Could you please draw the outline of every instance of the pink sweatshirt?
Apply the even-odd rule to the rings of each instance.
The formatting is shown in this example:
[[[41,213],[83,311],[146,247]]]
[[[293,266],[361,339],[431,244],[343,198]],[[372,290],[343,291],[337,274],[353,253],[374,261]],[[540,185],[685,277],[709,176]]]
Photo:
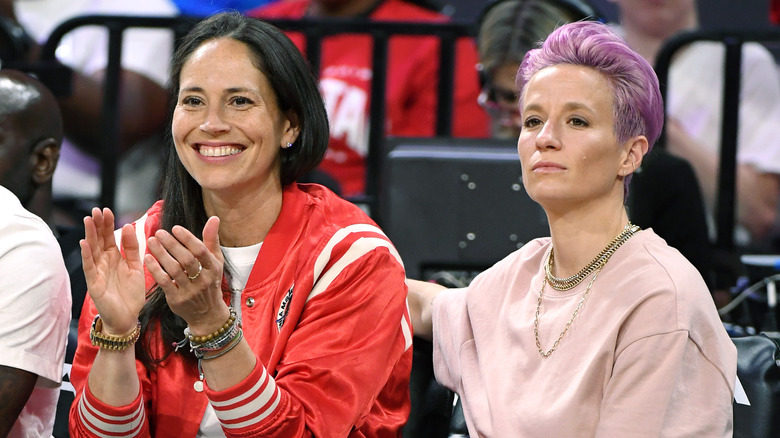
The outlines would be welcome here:
[[[649,229],[632,237],[613,255],[594,282],[588,299],[554,353],[546,359],[537,351],[534,334],[534,316],[544,273],[543,265],[550,242],[549,237],[532,241],[477,277],[468,288],[440,294],[434,302],[434,366],[437,380],[461,395],[470,436],[557,437],[587,436],[610,437],[730,437],[732,432],[732,404],[736,370],[736,349],[724,329],[708,290],[696,269],[681,255]],[[546,285],[539,321],[539,332],[542,348],[549,349],[561,333],[590,281],[590,277],[574,289],[562,293]]]

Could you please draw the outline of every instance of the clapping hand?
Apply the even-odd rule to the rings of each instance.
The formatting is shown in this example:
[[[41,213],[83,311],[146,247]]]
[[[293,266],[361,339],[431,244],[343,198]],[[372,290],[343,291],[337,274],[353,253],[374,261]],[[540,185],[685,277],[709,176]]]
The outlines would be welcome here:
[[[218,235],[219,221],[218,217],[211,217],[204,226],[202,241],[185,228],[180,226],[174,226],[170,233],[164,230],[158,230],[148,241],[149,254],[145,255],[145,262],[148,270],[165,293],[167,302],[173,312],[182,317],[194,333],[209,333],[223,324],[229,314],[227,306],[223,301],[221,287],[224,259],[220,248]]]
[[[124,256],[116,244],[114,234],[114,215],[110,209],[93,208],[92,215],[84,218],[85,238],[80,243],[84,272],[89,294],[95,304],[103,322],[103,332],[120,336],[130,332],[135,328],[139,313],[145,301],[145,292],[144,271],[134,227],[130,225],[124,225],[121,230],[121,243]]]

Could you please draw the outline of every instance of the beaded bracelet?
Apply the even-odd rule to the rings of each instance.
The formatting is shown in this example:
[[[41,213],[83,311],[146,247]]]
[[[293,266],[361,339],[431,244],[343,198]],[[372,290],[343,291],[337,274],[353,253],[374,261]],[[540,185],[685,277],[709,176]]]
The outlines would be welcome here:
[[[223,349],[234,340],[241,330],[238,324],[234,324],[230,329],[221,336],[209,342],[202,344],[195,344],[190,341],[190,349],[199,359],[204,353],[219,351]]]
[[[202,336],[197,336],[191,334],[188,327],[185,332],[190,343],[203,344],[215,338],[217,338],[230,328],[235,323],[237,318],[237,314],[233,307],[228,307],[230,313],[228,320],[216,331],[210,334]]]
[[[235,340],[240,330],[240,325],[237,319],[237,312],[231,307],[229,307],[230,315],[227,321],[216,331],[208,335],[202,336],[198,336],[192,335],[188,326],[185,330],[185,339],[189,341],[190,349],[198,359],[202,358],[205,353],[217,351],[221,350]]]
[[[124,336],[107,335],[102,333],[103,324],[98,313],[93,320],[90,332],[90,340],[93,346],[97,346],[101,349],[119,351],[123,351],[134,345],[140,336],[141,326],[140,321],[137,321],[136,327],[128,334]]]

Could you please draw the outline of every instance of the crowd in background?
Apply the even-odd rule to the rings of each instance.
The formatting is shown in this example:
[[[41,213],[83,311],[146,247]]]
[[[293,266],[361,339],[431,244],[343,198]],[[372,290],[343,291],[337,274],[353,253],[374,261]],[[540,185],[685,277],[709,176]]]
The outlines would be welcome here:
[[[207,44],[190,35],[191,51],[171,57],[180,43],[169,29],[130,29],[124,36],[119,80],[116,201],[111,213],[99,210],[108,35],[96,27],[81,27],[67,34],[56,50],[56,58],[70,69],[66,93],[57,91],[38,67],[42,47],[53,29],[69,19],[87,14],[201,18],[228,9],[256,19],[406,21],[412,23],[470,22],[474,38],[458,38],[453,58],[452,137],[508,139],[511,144],[522,134],[517,74],[527,52],[565,22],[604,22],[652,66],[665,41],[681,32],[718,27],[710,11],[702,14],[699,6],[707,0],[681,0],[661,9],[638,0],[500,0],[482,2],[440,0],[0,0],[0,26],[12,38],[0,40],[0,62],[37,73],[39,81],[17,71],[0,71],[0,203],[14,209],[14,220],[40,233],[31,241],[0,247],[0,269],[6,278],[21,264],[12,248],[51,245],[57,239],[62,259],[47,263],[49,279],[32,281],[11,298],[0,321],[14,313],[58,315],[32,340],[11,335],[35,326],[3,324],[9,329],[0,333],[0,376],[19,376],[18,396],[4,406],[0,401],[0,432],[23,437],[23,429],[61,436],[68,424],[54,424],[52,397],[69,404],[76,397],[70,420],[76,433],[96,432],[92,426],[135,412],[144,404],[134,393],[110,397],[133,408],[122,412],[97,405],[102,394],[115,394],[117,386],[94,386],[63,400],[56,388],[63,380],[52,368],[79,360],[77,389],[83,389],[88,378],[105,382],[134,371],[135,363],[106,358],[99,329],[94,328],[101,313],[106,328],[133,337],[114,336],[127,349],[140,337],[151,353],[136,362],[153,369],[161,358],[178,351],[145,339],[158,316],[164,331],[160,338],[170,345],[165,329],[206,328],[214,321],[199,319],[199,311],[181,304],[163,305],[182,283],[212,280],[227,304],[209,306],[228,326],[251,306],[240,292],[263,284],[253,271],[257,250],[274,245],[282,217],[297,228],[284,229],[288,233],[313,233],[260,252],[289,269],[278,276],[293,282],[276,292],[283,303],[277,314],[278,332],[290,338],[278,349],[313,345],[282,329],[291,306],[296,317],[317,325],[325,322],[303,312],[307,302],[292,300],[294,286],[348,271],[357,285],[377,285],[380,271],[394,278],[395,298],[404,295],[397,253],[369,216],[363,217],[371,129],[381,129],[384,136],[429,137],[436,135],[440,45],[435,36],[394,36],[389,40],[383,126],[371,126],[371,41],[367,36],[344,34],[324,38],[315,80],[329,130],[321,153],[305,135],[314,124],[306,111],[289,102],[275,102],[282,119],[289,122],[283,130],[274,124],[278,161],[261,178],[273,182],[269,199],[251,223],[232,222],[216,212],[247,209],[252,202],[224,195],[232,190],[214,184],[187,160],[186,151],[172,151],[191,140],[176,130],[178,80],[203,77],[185,68]],[[651,228],[698,270],[717,307],[728,304],[731,289],[743,271],[735,259],[740,251],[779,252],[780,142],[772,133],[780,125],[780,71],[771,51],[761,44],[746,44],[740,102],[735,240],[739,250],[725,255],[714,248],[722,79],[710,73],[721,65],[724,50],[717,43],[698,42],[682,51],[670,70],[664,149],[653,150],[625,179],[627,218],[643,229]],[[310,367],[302,371],[268,346],[254,367],[258,338],[245,339],[240,329],[218,347],[235,350],[227,363],[246,371],[244,378],[265,383],[284,404],[255,411],[267,415],[316,411],[308,420],[324,431],[337,426],[379,434],[383,414],[398,428],[409,409],[387,393],[405,382],[399,376],[411,368],[411,315],[397,301],[369,305],[385,318],[402,321],[397,331],[381,332],[390,347],[385,353],[392,365],[375,371],[383,376],[358,411],[314,409],[321,388],[302,385],[297,374],[338,366],[301,351],[289,358]],[[148,251],[163,261],[144,272],[143,247],[134,270],[149,302],[132,310],[142,312],[137,333],[132,321],[116,317],[119,312],[110,299],[89,297],[87,286],[105,285],[100,273],[101,260],[114,271],[127,267],[116,261],[104,262],[120,254],[111,245],[113,229],[132,223],[136,231],[117,231],[117,241],[130,242],[132,232],[160,241]],[[257,246],[254,255],[214,256],[233,233],[214,235],[217,225],[209,216],[220,216],[223,230],[246,227],[258,232],[232,246]],[[309,226],[337,223],[374,242],[358,256],[328,239],[349,239],[336,232],[312,231]],[[227,390],[238,382],[220,380],[213,361],[184,374],[219,383],[205,389],[211,397],[237,396]],[[220,433],[220,421],[232,413],[206,409],[193,416],[187,427],[202,433]],[[25,342],[57,351],[46,366],[31,365],[30,353],[17,354],[15,348]],[[141,378],[141,394],[184,394]],[[327,192],[285,189],[293,181],[319,183]],[[306,55],[307,41],[303,33],[286,32],[300,53]],[[368,301],[343,280],[326,286]],[[122,371],[90,377],[93,362]],[[268,76],[266,64],[283,63],[268,53],[254,66]],[[174,261],[182,267],[169,285],[159,272],[168,272]],[[291,205],[324,210],[297,218]],[[214,49],[215,56],[233,63],[231,47]],[[291,84],[270,83],[276,96],[290,91]],[[313,305],[331,309],[343,305],[320,297]],[[303,425],[281,422],[272,426],[291,433]],[[181,215],[164,212],[158,199],[178,207]],[[381,258],[349,264],[380,248]],[[344,385],[367,382],[344,371]],[[50,308],[34,306],[50,288]],[[147,404],[148,415],[177,415]],[[310,398],[297,406],[290,395],[306,392]],[[166,239],[192,241],[186,252]],[[191,190],[181,205],[175,203],[177,190]],[[301,274],[301,265],[316,272],[313,279]],[[24,259],[44,263],[32,249]],[[1,236],[15,233],[10,219]],[[184,220],[190,234],[174,230]],[[296,255],[310,244],[309,259]],[[283,373],[277,385],[266,374]],[[211,29],[214,35],[230,35],[225,29]],[[342,351],[322,348],[322,357]],[[177,256],[169,262],[160,247]],[[279,343],[276,333],[262,334]]]

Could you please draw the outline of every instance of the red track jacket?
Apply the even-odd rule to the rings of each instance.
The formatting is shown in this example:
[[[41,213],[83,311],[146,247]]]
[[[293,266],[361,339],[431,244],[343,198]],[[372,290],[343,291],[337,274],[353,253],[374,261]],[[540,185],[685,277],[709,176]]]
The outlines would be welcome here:
[[[241,307],[245,337],[259,359],[255,371],[240,384],[223,392],[210,391],[196,392],[192,385],[199,379],[195,365],[181,356],[190,353],[186,348],[173,355],[152,372],[136,361],[142,392],[130,406],[115,408],[100,403],[88,390],[86,380],[97,351],[89,341],[90,324],[97,311],[88,296],[79,323],[79,343],[70,377],[78,395],[69,415],[72,437],[103,435],[120,436],[195,437],[210,400],[227,436],[300,437],[371,437],[398,436],[409,413],[409,376],[412,362],[411,327],[406,306],[405,274],[398,254],[386,236],[358,208],[317,185],[291,185],[284,189],[282,210],[262,246],[242,296]],[[147,238],[160,226],[162,203],[158,201],[137,224]],[[153,349],[163,351],[159,334]],[[225,281],[222,288],[228,301],[230,294]],[[147,287],[155,282],[147,271]]]

